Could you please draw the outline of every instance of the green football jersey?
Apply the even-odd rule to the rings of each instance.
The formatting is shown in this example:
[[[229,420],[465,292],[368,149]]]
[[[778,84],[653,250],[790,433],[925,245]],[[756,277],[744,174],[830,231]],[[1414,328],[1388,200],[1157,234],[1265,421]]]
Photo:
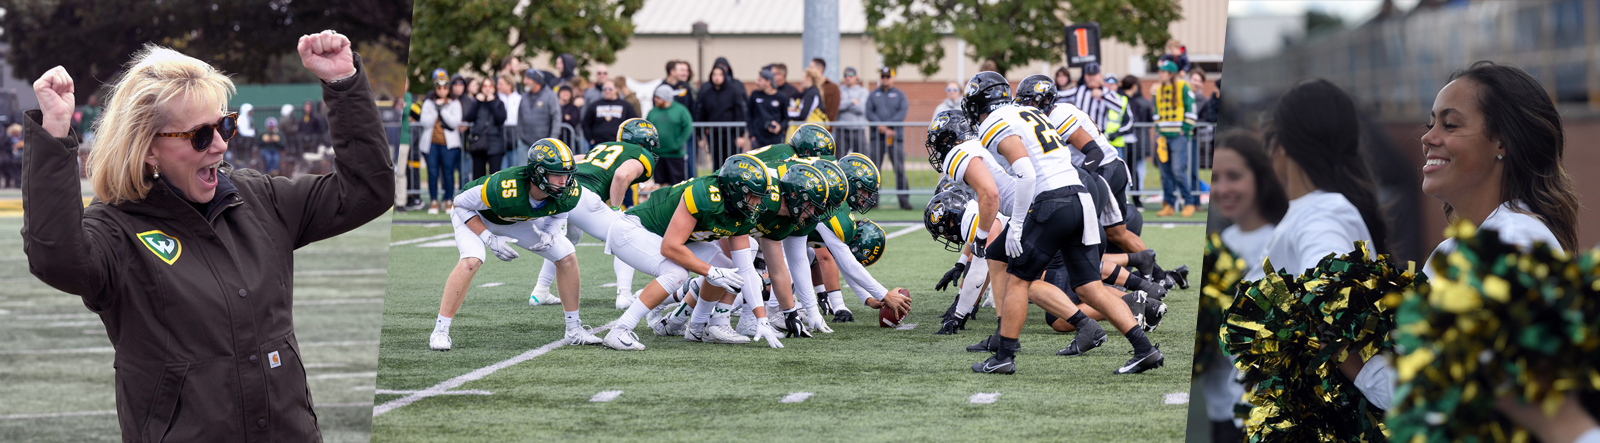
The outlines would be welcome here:
[[[637,160],[642,164],[644,169],[640,176],[634,179],[630,184],[639,184],[651,179],[655,161],[654,156],[642,147],[634,144],[618,142],[606,142],[595,146],[585,157],[583,162],[578,163],[575,177],[578,184],[592,191],[608,204],[612,204],[609,191],[617,169],[628,160]]]
[[[794,216],[780,216],[777,210],[765,211],[758,220],[752,234],[762,238],[777,240],[793,236],[798,227],[798,221]],[[814,159],[791,156],[785,160],[773,162],[763,161],[776,172],[776,176],[780,178],[787,173],[788,167],[792,165],[806,163]],[[788,145],[772,145],[768,148],[779,147],[788,148]]]
[[[488,209],[478,211],[486,222],[502,225],[507,225],[536,218],[555,215],[570,211],[578,204],[581,190],[578,186],[570,186],[567,192],[555,198],[548,198],[536,203],[528,195],[531,185],[525,177],[527,166],[520,166],[506,169],[491,175],[479,178],[467,184],[463,192],[478,192]]]
[[[796,152],[790,145],[784,144],[774,144],[747,152],[750,155],[760,160],[769,167],[775,167],[775,164],[791,160],[796,158]]]
[[[825,226],[829,229],[842,241],[847,243],[855,239],[855,219],[847,204],[840,207],[818,224],[798,230],[793,235],[806,235],[808,243],[813,248],[825,247],[823,240],[816,231],[816,226]]]
[[[646,229],[658,235],[664,235],[681,201],[698,222],[689,238],[690,242],[707,242],[723,238],[749,234],[756,225],[729,210],[723,199],[716,176],[702,176],[651,192],[646,201],[626,211],[627,214],[637,216]]]

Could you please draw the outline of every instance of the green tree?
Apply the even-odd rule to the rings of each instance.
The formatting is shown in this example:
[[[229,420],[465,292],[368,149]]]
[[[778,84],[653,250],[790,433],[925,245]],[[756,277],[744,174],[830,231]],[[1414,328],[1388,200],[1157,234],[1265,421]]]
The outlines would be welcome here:
[[[525,57],[543,53],[552,56],[563,53],[573,53],[579,67],[594,61],[610,63],[615,61],[617,51],[627,46],[633,35],[632,17],[642,6],[644,0],[535,0],[518,9],[518,2],[501,0],[416,0],[415,28],[410,49],[410,90],[419,95],[432,88],[428,76],[435,67],[454,72],[462,69],[484,75],[499,71],[506,56]]]
[[[994,61],[999,72],[1041,60],[1055,62],[1064,58],[1065,26],[1070,23],[1099,22],[1102,37],[1144,47],[1149,58],[1158,55],[1169,38],[1168,25],[1183,15],[1177,0],[1076,0],[1069,2],[1054,0],[866,0],[867,32],[874,40],[887,66],[914,64],[925,76],[937,72],[945,51],[940,42],[941,37],[952,34],[966,41],[972,58]]]
[[[31,79],[58,64],[66,68],[80,85],[80,91],[94,91],[104,82],[112,81],[136,51],[148,42],[168,46],[207,62],[244,82],[265,83],[297,80],[276,75],[287,70],[273,68],[284,56],[296,53],[294,46],[299,36],[334,28],[356,43],[376,44],[396,54],[404,54],[408,43],[411,17],[411,0],[212,0],[205,2],[98,0],[0,0],[5,15],[0,16],[0,29],[11,50],[6,59],[21,78]]]

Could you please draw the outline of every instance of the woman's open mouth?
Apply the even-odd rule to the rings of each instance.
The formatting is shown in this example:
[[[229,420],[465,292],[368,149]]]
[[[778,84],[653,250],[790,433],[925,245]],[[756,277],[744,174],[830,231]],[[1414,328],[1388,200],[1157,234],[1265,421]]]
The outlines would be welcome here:
[[[207,189],[216,188],[218,181],[217,176],[219,167],[222,163],[221,158],[217,162],[203,167],[197,171],[196,175],[202,185]]]

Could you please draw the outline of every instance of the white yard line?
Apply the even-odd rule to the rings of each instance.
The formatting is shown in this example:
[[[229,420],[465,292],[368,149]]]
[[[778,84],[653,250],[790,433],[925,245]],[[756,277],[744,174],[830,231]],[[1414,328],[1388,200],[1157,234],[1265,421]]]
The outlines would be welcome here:
[[[609,391],[604,391],[597,393],[591,397],[590,402],[609,402],[615,399],[625,391],[619,390],[611,390]]]
[[[799,403],[804,401],[814,394],[810,392],[795,392],[789,394],[779,401],[782,403]]]
[[[53,413],[29,414],[0,415],[0,420],[16,420],[31,419],[50,418],[73,417],[103,415],[114,415],[118,412],[115,410],[101,410],[97,411],[82,411]]]
[[[453,237],[455,233],[450,233],[440,234],[432,236],[412,239],[392,242],[391,241],[390,246],[397,246],[406,245]]]
[[[912,330],[918,325],[914,323],[903,323],[893,329],[900,330]]]
[[[1187,404],[1189,401],[1189,393],[1173,393],[1165,394],[1164,399],[1164,404],[1171,405]]]
[[[892,239],[897,237],[914,231],[923,229],[923,225],[919,224],[917,225],[909,226],[905,228],[887,235],[885,239]]]
[[[297,306],[337,305],[348,304],[377,303],[381,303],[385,300],[381,297],[373,297],[371,298],[337,299],[315,300],[296,301],[293,305]]]
[[[488,282],[490,283],[486,283],[476,286],[482,288],[495,287],[499,286],[504,285],[504,282]]]
[[[321,276],[336,276],[359,275],[364,275],[387,274],[387,268],[372,268],[370,269],[325,270],[317,270],[297,271],[293,274],[298,277]]]
[[[358,372],[356,373],[335,373],[307,376],[307,380],[324,380],[333,379],[356,378],[376,378],[376,372]]]
[[[439,393],[438,395],[492,395],[493,392],[481,390],[458,390]],[[422,391],[410,390],[392,390],[381,389],[373,391],[376,394],[403,395],[408,395],[417,393]]]
[[[1001,395],[1001,393],[976,393],[969,397],[969,402],[975,404],[991,404],[996,402]]]
[[[450,379],[401,398],[389,401],[374,407],[374,417],[405,406],[425,398],[442,394],[450,391],[468,382],[481,379],[500,370],[535,358],[563,345],[565,340],[559,339],[540,347],[526,351],[516,356]],[[598,330],[609,330],[616,324],[616,320],[601,326]]]

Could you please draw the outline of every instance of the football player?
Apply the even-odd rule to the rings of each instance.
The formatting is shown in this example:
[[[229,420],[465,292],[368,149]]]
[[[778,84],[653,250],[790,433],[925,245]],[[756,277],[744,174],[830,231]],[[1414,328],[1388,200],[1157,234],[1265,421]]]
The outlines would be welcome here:
[[[879,176],[878,168],[861,153],[853,153],[839,159],[837,164],[844,173],[849,190],[845,202],[816,225],[798,229],[790,236],[804,236],[807,244],[816,253],[816,263],[812,274],[798,273],[796,288],[817,288],[813,285],[814,277],[821,276],[821,286],[825,292],[836,321],[853,321],[853,314],[843,302],[839,283],[842,277],[863,304],[872,309],[881,309],[886,305],[902,313],[909,313],[911,300],[900,287],[889,290],[872,276],[861,263],[855,260],[838,260],[834,258],[853,256],[845,239],[856,238],[856,222],[851,210],[864,214],[877,205]]]
[[[460,259],[447,279],[436,324],[429,341],[430,349],[446,351],[452,347],[449,331],[452,319],[462,304],[472,279],[486,257],[486,247],[504,262],[518,258],[519,254],[511,245],[515,244],[554,262],[561,281],[558,290],[561,294],[566,326],[565,339],[569,344],[600,344],[602,340],[583,327],[579,314],[579,272],[573,244],[565,237],[553,232],[561,225],[565,214],[579,203],[580,189],[571,182],[576,168],[570,149],[559,140],[546,138],[530,145],[526,166],[513,167],[472,181],[454,199],[454,207],[450,212]]]
[[[1068,142],[1080,147],[1088,142],[1085,132],[1074,132],[1064,141],[1044,114],[1034,109],[1014,104],[1008,82],[997,73],[986,70],[969,81],[962,106],[970,120],[982,122],[979,126],[980,142],[990,151],[1009,161],[1017,189],[1011,213],[1028,215],[1010,219],[984,256],[1004,254],[1011,259],[1006,270],[1012,277],[1002,297],[997,282],[996,303],[1002,312],[997,351],[988,359],[973,365],[974,372],[995,373],[1014,373],[1018,340],[1030,299],[1053,311],[1064,312],[1072,305],[1060,288],[1039,280],[1054,255],[1061,253],[1065,261],[1070,285],[1080,297],[1103,313],[1134,347],[1134,358],[1114,373],[1135,373],[1158,367],[1165,361],[1158,348],[1147,337],[1128,307],[1100,281],[1099,245],[1101,241],[1097,211],[1071,157],[1072,149],[1060,149]],[[1086,331],[1087,316],[1078,311],[1068,321]]]

